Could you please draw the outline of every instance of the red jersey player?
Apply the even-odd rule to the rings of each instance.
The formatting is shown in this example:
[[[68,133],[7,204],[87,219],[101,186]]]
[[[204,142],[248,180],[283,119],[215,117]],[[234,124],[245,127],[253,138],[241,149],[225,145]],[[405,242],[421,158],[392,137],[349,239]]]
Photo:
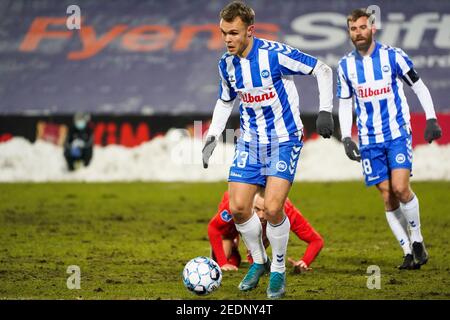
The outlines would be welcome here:
[[[224,194],[216,214],[210,221],[208,227],[208,234],[212,250],[212,258],[218,263],[222,270],[226,271],[237,270],[241,261],[241,257],[238,249],[239,241],[239,236],[232,218],[229,207],[229,196],[227,190]],[[324,241],[320,235],[309,223],[302,215],[298,209],[287,199],[284,206],[284,210],[290,222],[290,230],[294,232],[300,239],[309,244],[303,256],[300,260],[288,259],[290,263],[294,266],[294,271],[299,272],[309,270],[309,267],[319,253],[323,246]],[[264,199],[260,193],[257,193],[254,200],[253,208],[263,224],[263,241],[266,249],[269,243],[265,234],[266,221],[264,218]],[[248,256],[250,264],[252,262],[251,256]]]

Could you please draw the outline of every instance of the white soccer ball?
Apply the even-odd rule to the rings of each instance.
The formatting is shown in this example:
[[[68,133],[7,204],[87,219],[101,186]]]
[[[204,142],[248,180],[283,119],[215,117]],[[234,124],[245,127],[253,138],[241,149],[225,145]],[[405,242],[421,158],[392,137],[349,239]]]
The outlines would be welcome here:
[[[221,269],[217,263],[213,260],[207,257],[201,256],[195,258],[191,260],[185,265],[182,276],[185,287],[190,291],[198,295],[205,295],[209,294],[215,290],[220,286],[222,278],[222,273]]]

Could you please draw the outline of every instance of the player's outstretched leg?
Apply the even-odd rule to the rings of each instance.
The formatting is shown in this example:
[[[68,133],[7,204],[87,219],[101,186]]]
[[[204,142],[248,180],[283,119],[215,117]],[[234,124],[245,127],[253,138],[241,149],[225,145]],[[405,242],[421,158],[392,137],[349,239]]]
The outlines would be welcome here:
[[[275,226],[269,223],[267,225],[267,231],[266,229],[267,236],[271,244],[272,248],[273,259],[271,267],[271,272],[269,280],[269,285],[267,289],[267,296],[271,299],[277,299],[283,297],[285,293],[286,272],[285,271],[285,258],[290,227],[289,219],[285,216],[282,222]]]
[[[394,235],[397,239],[404,253],[403,260],[402,264],[397,267],[401,270],[412,270],[419,269],[420,265],[416,264],[413,257],[410,240],[408,233],[407,226],[407,222],[399,206],[396,210],[386,211],[386,217],[389,225]]]
[[[253,289],[257,286],[259,279],[269,268],[265,265],[269,262],[262,239],[262,227],[260,219],[252,210],[254,195],[259,187],[253,185],[235,182],[230,182],[230,209],[232,212],[236,228],[247,248],[250,252],[254,262],[249,269],[247,274],[238,286],[239,290],[246,291]]]
[[[267,291],[268,298],[275,299],[283,297],[285,294],[286,270],[285,262],[290,229],[290,222],[284,212],[284,204],[291,185],[289,181],[275,176],[270,176],[266,188],[265,200],[264,204],[265,210],[265,215],[267,219],[266,236],[270,243],[272,250],[272,255],[271,274],[269,280],[269,285]]]
[[[412,243],[412,255],[416,264],[421,265],[427,263],[429,256],[424,244],[424,240],[421,231],[420,211],[418,198],[411,189],[409,183],[410,169],[396,169],[392,171],[392,182],[393,190],[400,203],[400,207],[409,225],[410,236],[410,240]]]
[[[401,207],[404,214],[408,221],[410,229],[412,246],[412,253],[414,258],[414,262],[419,265],[427,264],[428,258],[428,253],[425,247],[423,237],[421,233],[420,217],[419,208],[419,202],[415,194],[412,199],[406,203],[401,203]]]
[[[262,240],[262,228],[261,223],[257,215],[253,214],[249,220],[241,224],[235,224],[237,229],[240,233],[244,242],[252,255],[254,262],[250,267],[249,270],[244,278],[238,286],[241,291],[246,291],[254,289],[258,284],[259,280],[262,275],[270,270],[270,261],[267,256]]]

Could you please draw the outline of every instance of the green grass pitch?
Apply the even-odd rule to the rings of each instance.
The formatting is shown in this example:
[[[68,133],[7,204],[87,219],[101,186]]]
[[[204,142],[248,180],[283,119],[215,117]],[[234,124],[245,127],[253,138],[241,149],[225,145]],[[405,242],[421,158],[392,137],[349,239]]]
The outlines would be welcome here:
[[[209,255],[207,224],[214,213],[227,184],[223,183],[119,183],[97,184],[70,183],[20,184],[0,184],[0,299],[265,299],[268,277],[264,277],[256,289],[246,293],[239,292],[237,286],[249,266],[244,262],[238,272],[224,273],[221,287],[209,296],[197,297],[184,288],[181,275],[185,263],[195,256]],[[400,271],[395,268],[402,260],[402,252],[387,224],[380,197],[374,188],[366,188],[362,182],[328,183],[300,183],[294,184],[290,194],[291,199],[324,238],[325,246],[308,274],[295,275],[288,267],[286,299],[450,299],[450,259],[449,255],[450,225],[450,182],[413,182],[412,187],[420,199],[422,230],[430,256],[428,264],[416,271]],[[81,289],[68,290],[66,283],[68,276],[67,267],[75,264],[81,269]],[[371,265],[378,265],[381,271],[381,289],[367,289],[367,268]],[[287,256],[299,258],[305,249],[305,245],[291,232]],[[241,243],[241,252],[246,251]]]

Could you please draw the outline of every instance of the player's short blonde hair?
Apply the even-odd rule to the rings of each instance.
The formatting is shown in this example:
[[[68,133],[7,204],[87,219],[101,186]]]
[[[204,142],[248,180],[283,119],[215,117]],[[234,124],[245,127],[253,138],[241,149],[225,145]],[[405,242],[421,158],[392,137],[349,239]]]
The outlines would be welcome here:
[[[253,25],[255,20],[255,13],[253,9],[241,1],[233,1],[223,8],[220,13],[220,18],[227,22],[232,22],[237,16],[248,26]]]

